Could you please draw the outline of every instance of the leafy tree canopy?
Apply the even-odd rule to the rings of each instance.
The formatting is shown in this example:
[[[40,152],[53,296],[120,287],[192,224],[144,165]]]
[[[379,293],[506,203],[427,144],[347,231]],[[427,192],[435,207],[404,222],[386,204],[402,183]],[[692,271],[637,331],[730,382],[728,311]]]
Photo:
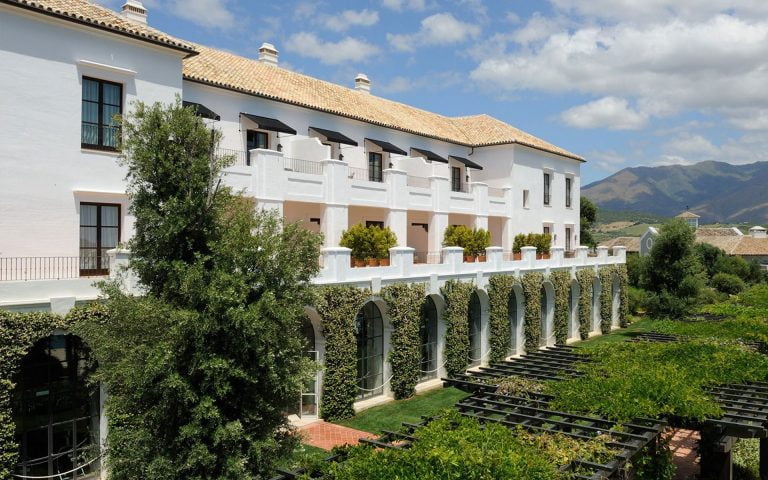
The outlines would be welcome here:
[[[580,243],[582,245],[595,246],[596,244],[591,231],[597,219],[597,208],[593,202],[586,197],[582,196],[580,199]]]

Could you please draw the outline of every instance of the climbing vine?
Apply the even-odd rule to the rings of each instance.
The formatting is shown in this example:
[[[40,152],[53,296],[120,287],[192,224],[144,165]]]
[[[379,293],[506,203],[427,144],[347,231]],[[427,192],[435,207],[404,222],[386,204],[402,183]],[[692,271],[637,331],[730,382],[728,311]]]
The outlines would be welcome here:
[[[37,341],[49,335],[56,329],[69,330],[84,318],[91,316],[97,317],[104,314],[104,308],[98,304],[74,308],[65,316],[44,312],[16,313],[0,310],[0,478],[11,478],[12,472],[17,461],[18,447],[14,439],[15,427],[12,417],[11,395],[15,386],[14,378],[19,368],[22,358],[27,354]]]
[[[514,277],[507,275],[496,275],[489,278],[489,290],[490,316],[489,314],[490,332],[489,338],[490,348],[490,354],[489,358],[490,362],[500,362],[506,358],[511,346],[510,323],[510,315],[515,315],[515,312],[509,312],[509,302],[511,295],[514,295],[513,289]]]
[[[627,327],[629,323],[628,318],[628,272],[626,264],[620,264],[615,266],[615,271],[619,278],[620,286],[620,290],[619,294],[620,296],[619,313],[619,323],[622,328]]]
[[[541,291],[542,283],[544,278],[542,273],[536,272],[530,272],[523,275],[522,280],[522,286],[524,294],[525,310],[524,329],[525,345],[525,349],[528,353],[539,349],[539,342],[541,334]]]
[[[320,415],[323,419],[332,420],[347,418],[354,415],[353,405],[357,394],[357,346],[355,330],[355,319],[360,309],[370,294],[369,290],[346,286],[327,286],[319,288],[316,301],[316,308],[321,318],[323,333],[326,341],[325,352],[325,368]]]
[[[576,276],[580,288],[579,305],[579,332],[582,340],[588,338],[590,328],[592,313],[593,281],[596,273],[591,269],[584,269],[577,271]]]
[[[612,293],[613,277],[615,269],[611,266],[605,266],[600,268],[599,272],[599,276],[601,284],[601,290],[599,299],[600,303],[600,314],[601,324],[600,322],[601,332],[604,334],[610,333],[612,325]]]
[[[555,293],[554,330],[555,338],[557,344],[566,344],[568,337],[568,318],[570,313],[568,307],[568,297],[570,294],[570,274],[566,271],[561,270],[550,273],[549,278],[554,287]]]
[[[408,398],[413,394],[420,375],[421,346],[420,329],[422,318],[422,311],[426,298],[425,284],[413,284],[399,283],[382,288],[381,295],[388,305],[392,325],[391,348],[389,356],[392,372],[391,388],[396,399]]]
[[[467,366],[470,352],[469,337],[469,327],[468,314],[470,298],[475,286],[471,284],[449,279],[441,290],[446,303],[444,315],[446,326],[446,334],[444,356],[446,360],[445,368],[448,376],[454,376],[463,373]]]

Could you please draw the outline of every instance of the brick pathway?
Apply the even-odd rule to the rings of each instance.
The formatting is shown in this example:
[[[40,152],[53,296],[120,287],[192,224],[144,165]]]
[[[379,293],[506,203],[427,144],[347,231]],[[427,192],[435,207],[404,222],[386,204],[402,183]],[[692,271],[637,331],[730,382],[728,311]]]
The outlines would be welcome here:
[[[370,433],[322,421],[318,421],[299,428],[303,439],[303,443],[327,450],[329,450],[336,446],[345,445],[357,445],[360,438],[376,438],[376,436]]]
[[[700,472],[700,468],[697,447],[700,436],[698,431],[682,429],[675,429],[670,444],[670,448],[673,454],[673,458],[677,468],[675,480],[690,480],[698,478]]]

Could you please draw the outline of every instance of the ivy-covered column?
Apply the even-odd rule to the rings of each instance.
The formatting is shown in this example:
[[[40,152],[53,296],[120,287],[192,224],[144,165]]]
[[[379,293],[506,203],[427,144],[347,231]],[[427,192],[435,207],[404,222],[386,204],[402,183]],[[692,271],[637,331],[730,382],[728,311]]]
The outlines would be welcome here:
[[[472,284],[462,282],[455,280],[448,280],[441,291],[446,303],[444,314],[446,326],[446,335],[444,356],[446,363],[446,372],[449,377],[463,373],[468,365],[470,347],[469,342],[469,325],[468,314],[470,298],[474,288]]]
[[[610,333],[612,325],[612,293],[614,269],[614,266],[605,266],[600,268],[599,273],[601,288],[599,302],[600,300],[600,325],[601,333],[605,334]]]
[[[596,273],[590,268],[580,270],[575,274],[579,285],[580,294],[579,299],[579,333],[582,340],[588,338],[591,327],[593,295],[593,280]]]
[[[570,275],[568,271],[560,270],[551,273],[549,278],[554,287],[555,293],[554,330],[556,344],[566,344],[568,337],[568,318],[570,313],[568,309],[568,296],[570,292],[569,286],[570,282]]]
[[[347,418],[354,415],[354,402],[357,395],[357,345],[355,333],[355,319],[366,298],[370,296],[370,291],[346,286],[328,286],[319,288],[316,308],[322,320],[323,332],[326,341],[325,360],[325,369],[320,414],[323,419],[332,420]]]
[[[396,399],[409,398],[413,393],[420,376],[421,346],[420,330],[421,320],[421,312],[426,299],[426,289],[424,284],[411,284],[399,283],[392,285],[386,286],[381,290],[381,295],[387,303],[392,326],[389,358],[392,372],[391,389]]]
[[[525,339],[525,348],[526,352],[533,352],[539,348],[539,342],[541,334],[541,289],[544,277],[542,273],[536,272],[530,272],[523,275],[521,281],[524,294],[525,308],[524,333]]]
[[[620,297],[619,312],[619,325],[623,328],[628,327],[628,273],[626,264],[620,264],[615,266],[616,276],[618,274],[620,291],[619,293]]]
[[[509,308],[510,296],[514,294],[513,289],[514,277],[507,275],[495,275],[490,277],[489,281],[490,325],[489,339],[490,349],[489,362],[499,362],[503,360],[507,357],[511,344],[510,315]]]

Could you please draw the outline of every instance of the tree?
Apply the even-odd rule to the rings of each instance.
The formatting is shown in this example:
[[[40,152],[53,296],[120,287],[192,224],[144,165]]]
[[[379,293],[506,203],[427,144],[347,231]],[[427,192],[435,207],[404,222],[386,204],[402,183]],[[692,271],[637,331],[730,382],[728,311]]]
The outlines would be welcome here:
[[[720,259],[725,257],[726,255],[725,251],[712,245],[705,243],[696,243],[694,248],[707,275],[710,278],[717,273],[716,265]]]
[[[177,101],[171,106],[137,104],[133,115],[122,122],[126,138],[123,148],[137,235],[128,243],[132,253],[131,265],[148,291],[144,297],[122,294],[114,283],[104,286],[109,314],[106,320],[84,324],[79,329],[88,340],[100,364],[96,376],[109,387],[106,409],[109,420],[109,470],[111,479],[242,479],[268,475],[277,461],[291,452],[296,441],[283,413],[295,400],[312,367],[304,354],[305,346],[300,331],[304,305],[311,303],[311,278],[317,273],[320,237],[295,224],[285,224],[275,213],[255,212],[253,202],[233,194],[218,182],[224,161],[212,155],[221,134],[207,129],[201,120]]]
[[[596,243],[592,235],[591,230],[596,222],[597,214],[597,208],[594,203],[587,198],[582,196],[580,200],[580,244],[594,247]]]
[[[647,258],[642,264],[641,286],[650,293],[647,304],[649,313],[677,318],[687,315],[692,308],[705,281],[705,276],[694,247],[694,230],[678,218],[664,224]]]

